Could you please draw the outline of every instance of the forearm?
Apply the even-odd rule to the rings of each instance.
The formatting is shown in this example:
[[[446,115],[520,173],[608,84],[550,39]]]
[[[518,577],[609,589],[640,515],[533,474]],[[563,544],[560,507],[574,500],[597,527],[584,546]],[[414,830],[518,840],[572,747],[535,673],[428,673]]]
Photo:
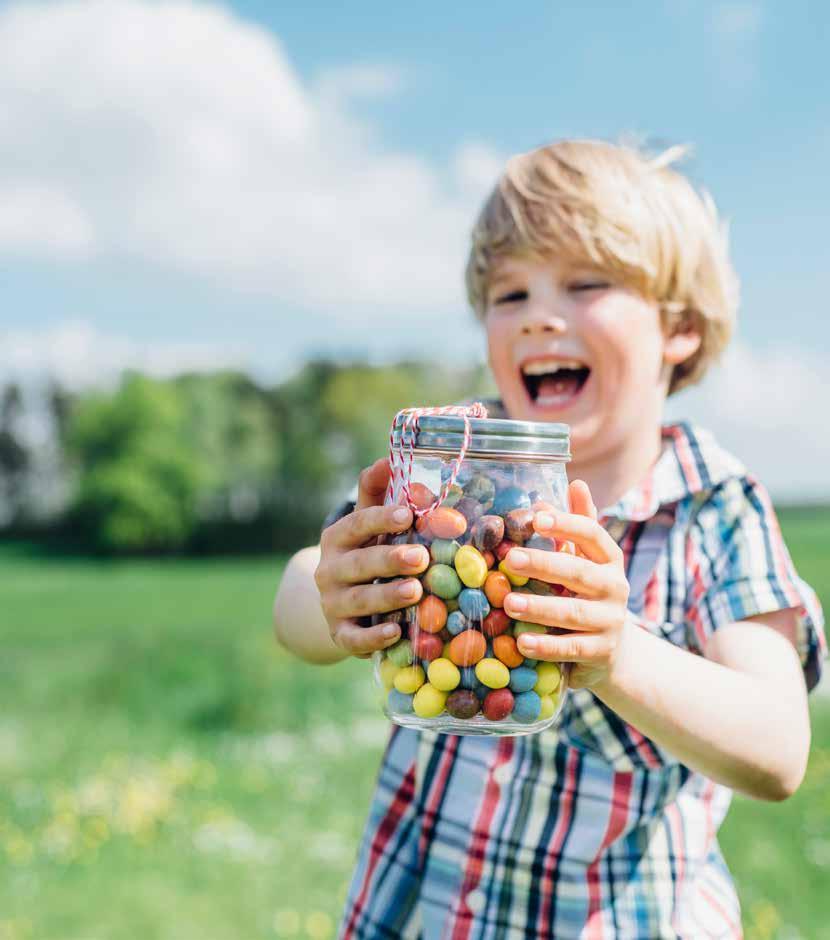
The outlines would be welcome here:
[[[742,642],[741,629],[767,632],[764,643],[781,644],[772,667],[768,658],[752,657],[738,668],[693,654],[655,636],[632,623],[626,626],[627,633],[618,662],[608,677],[593,688],[595,695],[628,722],[687,765],[716,781],[761,799],[784,799],[795,790],[803,777],[809,746],[809,719],[798,657],[787,640],[756,624],[734,624],[727,628]]]
[[[291,653],[312,664],[330,664],[346,658],[347,654],[333,643],[328,625],[320,605],[319,593],[314,578],[314,573],[320,558],[319,545],[303,549],[292,557],[286,567],[275,598],[273,614],[277,640]]]

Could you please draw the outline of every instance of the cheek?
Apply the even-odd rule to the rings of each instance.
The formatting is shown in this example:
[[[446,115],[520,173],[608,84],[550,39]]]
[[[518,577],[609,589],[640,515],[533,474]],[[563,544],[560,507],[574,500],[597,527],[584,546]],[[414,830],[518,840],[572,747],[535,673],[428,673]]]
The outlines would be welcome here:
[[[490,365],[496,379],[505,376],[513,370],[509,325],[497,317],[490,316],[485,323],[487,335],[488,350]]]
[[[598,358],[613,368],[617,375],[634,374],[641,376],[659,373],[662,354],[662,334],[657,320],[651,310],[617,311],[592,317],[589,332],[595,341],[595,347]]]

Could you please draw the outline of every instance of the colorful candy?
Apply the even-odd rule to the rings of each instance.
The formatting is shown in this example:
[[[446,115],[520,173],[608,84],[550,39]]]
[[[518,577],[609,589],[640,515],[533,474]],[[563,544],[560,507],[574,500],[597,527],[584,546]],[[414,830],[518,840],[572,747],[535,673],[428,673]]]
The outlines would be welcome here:
[[[427,595],[418,603],[418,625],[421,630],[431,633],[439,633],[446,623],[448,612],[445,604],[440,598],[434,595]]]
[[[486,652],[486,641],[483,634],[473,629],[469,629],[454,637],[450,644],[450,660],[459,667],[468,666],[473,666],[483,658]]]
[[[465,545],[458,550],[454,560],[455,571],[463,584],[470,588],[479,588],[483,586],[488,576],[488,568],[484,558],[477,548],[472,545]],[[457,592],[451,596],[456,596]]]
[[[472,719],[480,710],[480,702],[478,697],[474,691],[465,688],[455,690],[447,697],[446,704],[446,709],[449,714],[458,719]]]
[[[427,571],[423,577],[424,586],[433,594],[445,600],[457,597],[462,589],[462,583],[454,568],[444,564],[434,564]]]
[[[458,668],[450,659],[441,657],[431,662],[427,673],[430,684],[440,691],[447,692],[451,691],[459,685],[460,681],[460,673]],[[532,689],[533,683],[527,687]],[[535,681],[535,673],[532,681]]]
[[[389,716],[414,716],[435,727],[457,733],[469,721],[471,730],[507,721],[502,733],[514,731],[513,721],[535,731],[534,723],[552,720],[561,704],[561,674],[556,664],[523,657],[517,642],[523,633],[548,634],[548,628],[528,621],[514,621],[503,608],[508,594],[515,592],[544,597],[562,593],[562,587],[527,577],[509,565],[510,550],[523,546],[546,552],[567,547],[534,531],[534,512],[556,513],[560,509],[539,496],[551,490],[537,465],[516,468],[504,461],[481,464],[489,469],[469,469],[474,461],[465,462],[441,505],[427,512],[453,471],[450,462],[441,462],[441,472],[409,486],[414,507],[423,511],[410,531],[389,537],[388,544],[425,544],[431,557],[429,567],[418,576],[425,590],[418,604],[375,616],[374,623],[393,621],[401,626],[401,640],[379,654],[375,679],[384,692]]]
[[[413,707],[415,714],[422,718],[429,718],[436,717],[441,714],[444,709],[447,698],[447,693],[439,690],[428,683],[418,689],[414,696],[413,703]]]
[[[522,655],[518,650],[517,643],[513,636],[505,634],[496,637],[493,641],[493,650],[495,657],[505,664],[509,669],[514,669],[522,665],[524,659]]]
[[[460,609],[465,616],[472,620],[483,620],[490,611],[490,605],[485,595],[481,590],[474,588],[465,588],[460,593],[458,597]]]
[[[394,679],[394,686],[399,692],[411,694],[417,691],[425,682],[425,674],[423,668],[419,665],[412,665],[399,670]]]
[[[489,692],[484,699],[482,706],[482,710],[486,718],[492,721],[501,721],[511,714],[514,704],[514,697],[512,692],[506,688]]]
[[[534,691],[530,690],[515,695],[515,699],[513,707],[512,715],[515,720],[524,723],[530,723],[536,721],[540,714],[542,705],[540,696]]]
[[[492,689],[498,689],[506,687],[509,683],[510,679],[510,670],[500,660],[493,658],[483,658],[477,663],[475,668],[476,676],[479,680],[483,684]]]

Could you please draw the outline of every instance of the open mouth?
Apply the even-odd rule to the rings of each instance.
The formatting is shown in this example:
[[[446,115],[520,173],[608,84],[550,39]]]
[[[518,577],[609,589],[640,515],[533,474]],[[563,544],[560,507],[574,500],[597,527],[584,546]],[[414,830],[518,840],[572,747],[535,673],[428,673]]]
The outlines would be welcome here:
[[[524,363],[521,368],[522,379],[531,401],[542,407],[566,406],[580,393],[590,375],[590,368],[579,360],[551,358],[535,359]]]

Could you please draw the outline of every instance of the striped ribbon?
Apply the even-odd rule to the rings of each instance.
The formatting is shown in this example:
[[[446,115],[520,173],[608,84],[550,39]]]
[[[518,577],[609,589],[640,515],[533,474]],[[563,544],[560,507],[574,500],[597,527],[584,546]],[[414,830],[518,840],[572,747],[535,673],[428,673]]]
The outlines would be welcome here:
[[[487,418],[487,408],[479,401],[467,406],[422,407],[401,409],[395,417],[390,432],[390,480],[387,492],[387,503],[394,491],[396,482],[400,482],[401,488],[406,502],[416,519],[428,514],[441,505],[457,478],[471,440],[472,432],[469,418]],[[411,479],[414,455],[414,442],[418,431],[420,417],[433,415],[462,417],[464,421],[464,438],[450,475],[443,485],[437,497],[428,508],[418,509],[411,496]],[[394,440],[395,427],[401,418],[400,445],[396,446]]]

